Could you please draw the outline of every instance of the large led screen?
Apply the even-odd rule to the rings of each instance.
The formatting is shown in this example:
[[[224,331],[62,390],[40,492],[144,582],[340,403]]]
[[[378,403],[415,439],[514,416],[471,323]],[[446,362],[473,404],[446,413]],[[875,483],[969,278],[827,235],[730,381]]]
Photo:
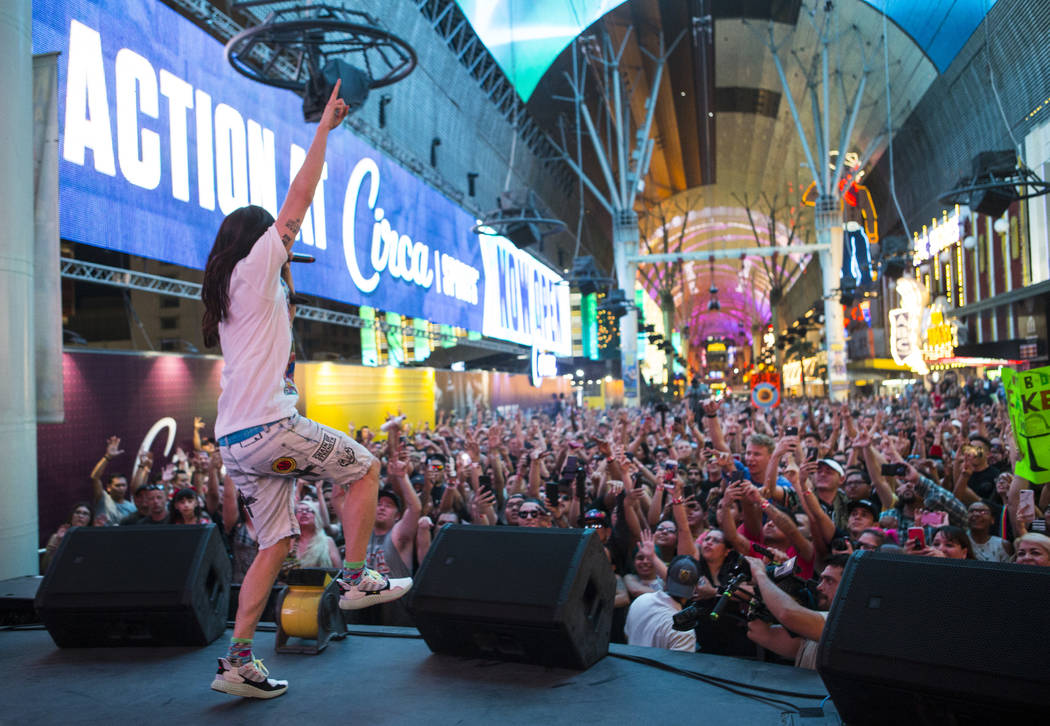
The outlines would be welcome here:
[[[542,76],[561,52],[578,34],[612,9],[622,4],[625,0],[480,0],[456,0],[475,32],[491,53],[523,100],[528,101]]]
[[[60,234],[68,239],[202,270],[222,217],[245,204],[258,204],[275,215],[317,127],[303,122],[299,96],[251,81],[236,73],[226,61],[221,44],[161,2],[35,0],[33,5],[33,44],[35,53],[59,52]],[[571,356],[568,286],[532,256],[498,254],[505,241],[472,233],[472,216],[343,127],[330,134],[325,171],[295,250],[315,255],[317,264],[295,267],[296,288],[303,292],[476,331],[491,330],[497,336]]]

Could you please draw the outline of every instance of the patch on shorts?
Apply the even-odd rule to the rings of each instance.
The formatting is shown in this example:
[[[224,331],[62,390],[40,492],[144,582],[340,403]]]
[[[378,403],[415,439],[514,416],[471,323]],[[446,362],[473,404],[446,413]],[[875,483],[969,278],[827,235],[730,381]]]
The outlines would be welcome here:
[[[322,433],[322,441],[318,449],[310,457],[318,462],[324,462],[334,450],[336,442],[336,436],[326,433]]]
[[[344,446],[344,455],[338,459],[338,464],[343,467],[346,467],[356,462],[356,456],[353,450],[350,446]]]
[[[290,457],[281,457],[272,462],[272,469],[274,472],[284,474],[292,471],[297,468],[297,464],[296,460]]]

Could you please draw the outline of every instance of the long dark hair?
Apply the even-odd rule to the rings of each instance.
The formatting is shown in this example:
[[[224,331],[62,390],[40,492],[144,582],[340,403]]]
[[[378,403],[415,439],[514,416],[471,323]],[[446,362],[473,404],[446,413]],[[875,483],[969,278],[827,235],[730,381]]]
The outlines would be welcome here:
[[[91,503],[85,501],[79,501],[72,508],[66,522],[67,524],[71,524],[73,515],[77,509],[84,508],[88,510],[89,514],[89,524],[86,526],[94,526],[95,510]]]
[[[176,503],[184,499],[189,499],[193,500],[195,504],[194,516],[199,522],[203,511],[194,489],[184,488],[178,491],[172,498],[169,507],[169,512],[168,523],[173,524],[180,524],[184,523],[181,513],[176,506]]]
[[[227,317],[229,310],[229,281],[235,265],[249,253],[255,243],[275,221],[272,215],[262,207],[250,205],[236,210],[228,215],[221,224],[205,267],[201,295],[205,310],[202,319],[203,343],[208,347],[214,347],[219,343],[218,324]]]

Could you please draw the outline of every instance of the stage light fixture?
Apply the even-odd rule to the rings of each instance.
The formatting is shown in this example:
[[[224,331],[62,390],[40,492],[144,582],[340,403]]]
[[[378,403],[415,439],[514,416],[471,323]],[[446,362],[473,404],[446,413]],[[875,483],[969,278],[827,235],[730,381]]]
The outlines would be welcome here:
[[[993,217],[1000,217],[1015,201],[1033,198],[1050,193],[1050,183],[1043,180],[1031,169],[1018,159],[1014,149],[979,152],[971,161],[971,176],[960,178],[953,189],[941,195],[939,199],[942,203],[965,205],[974,211]]]
[[[353,112],[365,102],[369,90],[397,83],[411,73],[417,62],[414,50],[404,41],[380,27],[378,21],[366,13],[323,2],[305,4],[292,4],[272,10],[260,24],[246,28],[230,38],[225,47],[225,58],[237,72],[257,82],[294,91],[302,96],[304,117],[308,122],[319,119],[336,80],[342,79],[340,95]],[[275,61],[279,58],[294,59],[291,75]],[[381,125],[386,125],[382,100],[379,106]],[[255,1],[240,4],[261,4]]]
[[[304,90],[302,105],[303,117],[306,122],[315,123],[319,121],[336,82],[341,79],[339,97],[348,105],[350,114],[357,111],[368,98],[371,80],[367,73],[338,58],[328,61],[320,71],[311,74]]]
[[[539,198],[530,190],[504,190],[497,199],[497,208],[487,213],[471,230],[476,234],[500,235],[508,239],[518,247],[523,249],[541,243],[546,236],[565,230],[567,225],[559,219],[546,216],[542,212]]]
[[[626,315],[630,312],[630,305],[623,290],[617,288],[610,291],[603,300],[599,303],[598,308],[607,312],[617,319]]]
[[[592,294],[606,291],[612,283],[612,279],[601,273],[592,256],[579,256],[574,259],[572,273],[569,280],[572,285],[578,288],[582,295]]]

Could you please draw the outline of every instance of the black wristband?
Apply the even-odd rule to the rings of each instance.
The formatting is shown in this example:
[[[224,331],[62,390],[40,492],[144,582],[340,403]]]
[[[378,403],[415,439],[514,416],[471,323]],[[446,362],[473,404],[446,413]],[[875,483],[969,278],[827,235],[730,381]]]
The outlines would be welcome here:
[[[709,414],[705,413],[704,416],[706,418],[717,418],[717,414]]]

